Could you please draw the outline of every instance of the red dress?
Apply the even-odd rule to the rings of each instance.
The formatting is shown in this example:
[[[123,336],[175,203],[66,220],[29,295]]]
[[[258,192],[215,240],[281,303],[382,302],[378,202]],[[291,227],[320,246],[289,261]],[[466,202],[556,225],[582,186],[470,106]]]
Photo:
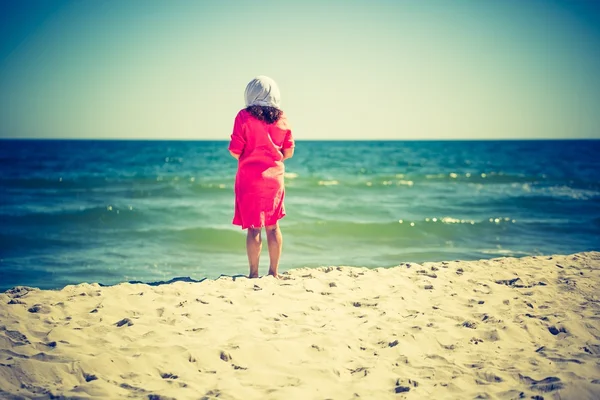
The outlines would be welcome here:
[[[240,154],[235,182],[235,212],[232,224],[241,226],[243,230],[250,227],[255,228],[273,225],[280,219],[285,216],[284,201],[284,167],[282,150],[294,147],[294,142],[289,124],[283,113],[277,122],[270,124],[257,119],[244,109],[240,111],[236,117],[229,147],[233,153]]]

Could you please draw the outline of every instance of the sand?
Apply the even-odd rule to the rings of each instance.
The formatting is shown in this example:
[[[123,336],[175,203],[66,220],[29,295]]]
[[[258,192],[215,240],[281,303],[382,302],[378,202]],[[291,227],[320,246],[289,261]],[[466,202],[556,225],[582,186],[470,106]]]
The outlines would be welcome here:
[[[590,252],[571,255],[404,264],[388,269],[337,267],[291,270],[280,281],[270,277],[254,279],[224,277],[199,283],[179,282],[166,285],[124,284],[108,287],[84,283],[57,291],[18,287],[0,295],[0,398],[66,398],[225,399],[488,399],[600,399],[600,252]]]

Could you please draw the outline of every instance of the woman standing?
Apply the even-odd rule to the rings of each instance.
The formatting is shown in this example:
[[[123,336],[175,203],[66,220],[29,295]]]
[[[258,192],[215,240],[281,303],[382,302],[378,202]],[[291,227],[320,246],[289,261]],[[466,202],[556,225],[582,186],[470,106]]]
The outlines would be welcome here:
[[[245,92],[246,108],[237,113],[229,147],[230,154],[239,161],[235,184],[235,213],[232,223],[248,230],[246,244],[250,271],[249,278],[257,278],[260,254],[262,247],[261,229],[265,226],[270,260],[269,274],[277,278],[282,245],[282,235],[277,221],[285,216],[284,201],[284,160],[292,157],[294,153],[294,142],[289,124],[283,112],[279,107],[280,101],[280,93],[275,81],[265,76],[257,76],[247,86]]]

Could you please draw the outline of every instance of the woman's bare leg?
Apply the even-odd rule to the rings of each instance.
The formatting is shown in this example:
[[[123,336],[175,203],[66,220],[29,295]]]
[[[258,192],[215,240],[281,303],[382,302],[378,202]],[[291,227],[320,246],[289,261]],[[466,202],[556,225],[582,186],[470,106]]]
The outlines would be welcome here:
[[[261,228],[248,228],[246,243],[250,272],[249,273],[249,278],[258,278],[259,274],[258,267],[259,269],[259,259],[262,247]]]
[[[274,224],[276,225],[267,226],[266,230],[270,262],[269,275],[276,277],[278,277],[278,272],[279,262],[282,250],[282,235],[280,230],[278,224]]]

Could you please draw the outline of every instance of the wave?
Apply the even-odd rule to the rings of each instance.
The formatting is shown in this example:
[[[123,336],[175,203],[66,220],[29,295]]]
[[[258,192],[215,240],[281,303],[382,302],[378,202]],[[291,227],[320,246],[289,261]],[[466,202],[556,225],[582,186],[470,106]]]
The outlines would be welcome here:
[[[531,193],[506,195],[497,195],[482,196],[469,199],[461,200],[456,203],[461,209],[482,210],[488,210],[520,216],[537,215],[543,215],[547,217],[552,217],[561,216],[570,219],[575,215],[597,214],[600,210],[600,204],[594,200],[600,197],[600,193],[573,190],[568,193],[555,193],[551,191],[547,191]]]
[[[12,189],[87,189],[106,186],[107,179],[103,177],[90,177],[74,179],[69,179],[58,176],[56,177],[38,177],[16,178],[0,178],[0,186]]]
[[[539,197],[549,197],[566,199],[571,200],[585,200],[583,201],[594,199],[600,197],[600,191],[596,190],[584,189],[571,187],[566,185],[556,185],[558,186],[553,186],[537,188],[533,192]]]
[[[387,241],[402,238],[414,239],[418,237],[432,236],[451,240],[461,234],[468,236],[486,232],[503,230],[518,221],[505,218],[495,218],[479,221],[459,219],[444,217],[439,219],[413,220],[415,221],[401,220],[393,222],[373,222],[325,221],[303,222],[288,225],[285,229],[292,235],[312,235],[316,237],[325,237],[329,240],[333,238],[353,238],[362,237],[375,241]]]
[[[10,234],[0,233],[0,252],[3,257],[9,257],[15,254],[21,254],[21,252],[34,253],[44,248],[49,247],[56,249],[59,248],[68,248],[73,245],[73,242],[67,239],[47,238],[49,237],[41,238],[32,234],[28,235],[18,234],[14,232]]]
[[[487,237],[513,235],[517,237],[537,235],[541,232],[550,232],[558,234],[564,234],[575,231],[587,234],[600,235],[598,218],[590,217],[580,221],[551,219],[516,219],[507,217],[497,216],[478,220],[447,217],[410,220],[401,220],[393,222],[358,222],[333,220],[305,222],[288,222],[285,227],[285,232],[297,237],[323,237],[324,241],[346,239],[361,239],[370,242],[393,242],[401,239],[413,243],[424,238],[451,240],[464,240],[477,242]]]
[[[30,212],[18,214],[13,214],[3,213],[1,217],[5,226],[28,226],[32,227],[45,226],[55,226],[58,230],[63,225],[84,225],[87,227],[92,227],[103,226],[108,228],[116,224],[127,225],[143,220],[145,217],[142,212],[132,207],[118,207],[109,205],[107,206],[99,206],[76,209],[60,209],[47,212]]]
[[[293,188],[317,188],[325,186],[331,186],[361,189],[366,189],[400,187],[410,187],[454,184],[459,185],[501,185],[528,190],[539,188],[563,188],[563,190],[584,190],[598,194],[600,190],[600,181],[553,179],[542,176],[533,176],[489,173],[471,174],[442,173],[436,174],[393,174],[367,175],[342,173],[338,175],[333,174],[325,176],[316,175],[307,177],[298,176],[291,180],[286,181],[286,185]]]
[[[245,231],[228,228],[206,227],[197,227],[175,228],[164,227],[140,230],[126,230],[114,233],[116,236],[124,238],[135,238],[139,240],[146,241],[150,240],[165,244],[173,244],[198,251],[219,252],[242,248],[245,244]]]
[[[434,189],[436,184],[440,188],[450,185],[476,185],[480,188],[487,188],[501,187],[503,192],[511,192],[578,200],[588,200],[600,197],[600,182],[585,180],[554,180],[542,175],[525,175],[490,172],[486,173],[443,173],[421,174],[410,173],[404,174],[350,174],[344,171],[337,174],[319,174],[305,175],[293,172],[286,172],[286,187],[292,191],[307,190],[311,194],[327,191],[339,191],[358,190],[365,192],[398,189],[404,191],[420,189]],[[190,176],[167,176],[157,175],[113,178],[93,176],[80,176],[75,178],[61,177],[0,178],[0,187],[8,193],[46,196],[71,195],[88,196],[95,195],[117,196],[127,199],[160,198],[178,198],[184,196],[208,196],[233,193],[234,176],[211,177],[201,178]]]
[[[6,178],[0,179],[0,187],[12,194],[33,194],[42,196],[47,195],[54,196],[62,194],[66,195],[81,194],[90,195],[101,194],[113,196],[117,195],[128,198],[167,197],[167,198],[178,197],[185,195],[193,195],[229,192],[233,191],[234,179],[215,179],[199,180],[192,177],[181,178],[176,176],[170,177],[151,177],[114,179],[92,177],[72,179],[64,178],[28,178],[18,179]]]

